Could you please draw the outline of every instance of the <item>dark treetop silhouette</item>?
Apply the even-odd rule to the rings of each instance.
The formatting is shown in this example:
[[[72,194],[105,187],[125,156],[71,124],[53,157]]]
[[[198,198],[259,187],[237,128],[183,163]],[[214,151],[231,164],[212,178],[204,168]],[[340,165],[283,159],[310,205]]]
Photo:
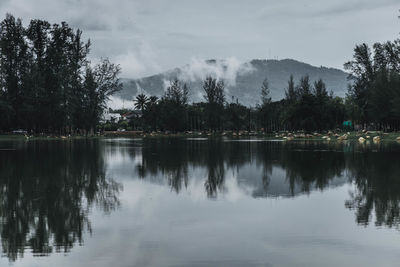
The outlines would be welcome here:
[[[59,134],[94,131],[98,124],[107,100],[110,95],[122,88],[118,78],[120,70],[119,66],[112,64],[108,59],[104,59],[97,65],[93,67],[88,60],[88,56],[91,43],[82,41],[82,31],[70,28],[66,22],[51,25],[47,21],[39,20],[32,20],[28,26],[24,27],[20,19],[16,19],[8,13],[0,25],[0,131],[19,129],[25,129],[34,133],[40,133],[45,132]]]

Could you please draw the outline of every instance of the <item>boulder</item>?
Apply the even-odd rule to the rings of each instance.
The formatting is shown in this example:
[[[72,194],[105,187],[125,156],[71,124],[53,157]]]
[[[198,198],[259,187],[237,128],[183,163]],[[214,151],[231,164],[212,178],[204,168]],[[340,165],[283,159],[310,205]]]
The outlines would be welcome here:
[[[376,136],[374,137],[373,138],[373,142],[375,143],[379,143],[381,140],[380,136]]]

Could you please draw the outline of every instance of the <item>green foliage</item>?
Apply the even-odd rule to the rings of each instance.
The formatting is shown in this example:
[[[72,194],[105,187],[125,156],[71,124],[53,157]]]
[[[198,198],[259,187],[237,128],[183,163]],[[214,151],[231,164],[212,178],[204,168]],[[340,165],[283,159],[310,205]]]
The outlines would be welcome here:
[[[353,60],[346,63],[344,67],[351,72],[352,85],[349,87],[347,101],[350,105],[350,113],[353,119],[366,126],[373,125],[378,129],[393,130],[399,129],[400,115],[400,103],[399,99],[400,91],[400,39],[393,42],[389,41],[385,43],[375,43],[372,50],[365,44],[357,45],[354,50]]]
[[[159,106],[158,104],[159,100],[157,96],[150,96],[145,103],[145,105],[142,111],[142,127],[156,131],[157,129],[157,125],[159,121]]]
[[[203,83],[203,88],[205,92],[204,98],[206,101],[206,111],[205,109],[207,120],[207,124],[208,128],[214,131],[222,128],[222,113],[224,106],[225,101],[225,97],[224,90],[225,86],[223,81],[218,81],[210,76],[205,79]]]
[[[179,131],[183,131],[187,129],[187,112],[188,98],[189,90],[186,84],[182,84],[178,79],[176,79],[172,81],[171,80],[170,85],[167,89],[165,94],[159,102],[160,122],[161,129],[168,130],[175,132]]]
[[[142,94],[140,94],[136,96],[135,101],[135,108],[142,111],[143,112],[147,103],[148,99],[147,99],[146,95]]]
[[[7,13],[6,18],[0,24],[0,130],[4,131],[21,128],[31,132],[72,133],[83,131],[95,130],[109,96],[122,88],[118,76],[120,71],[119,67],[105,59],[92,68],[87,58],[90,50],[90,41],[82,42],[82,31],[70,28],[66,22],[51,25],[47,22],[42,20],[32,20],[25,29],[20,20]]]
[[[336,127],[340,127],[345,117],[345,107],[341,98],[328,94],[325,83],[321,80],[316,81],[312,86],[307,75],[300,79],[299,83],[296,87],[291,76],[288,83],[288,88],[286,91],[286,98],[284,102],[284,110],[282,114],[282,120],[288,129],[294,130],[317,131],[332,129]]]
[[[263,82],[262,84],[261,91],[261,96],[262,106],[268,106],[271,102],[270,92],[269,85],[267,77]]]
[[[143,106],[143,114],[140,128],[153,131],[161,130],[177,132],[188,131],[201,131],[205,130],[216,131],[220,130],[243,131],[253,131],[262,129],[266,132],[270,132],[282,130],[303,130],[308,131],[333,129],[341,126],[346,116],[346,111],[343,99],[328,94],[325,83],[321,80],[316,81],[312,86],[307,75],[301,78],[297,86],[294,82],[292,75],[289,80],[286,99],[279,101],[273,102],[269,96],[267,79],[261,86],[261,94],[262,104],[255,108],[247,107],[239,103],[239,99],[230,103],[225,103],[224,83],[208,76],[203,83],[205,102],[187,104],[187,87],[178,80],[173,80],[161,100],[154,96],[148,97],[139,95],[136,99],[146,99]],[[138,129],[138,125],[133,123],[133,127]],[[143,105],[137,105],[137,109]]]
[[[400,39],[393,42],[375,43],[371,49],[367,44],[356,45],[353,60],[345,64],[345,68],[350,71],[350,78],[353,82],[349,85],[347,98],[343,99],[329,93],[323,80],[311,81],[308,74],[295,83],[292,74],[288,81],[284,99],[280,101],[271,101],[268,79],[263,80],[260,93],[261,103],[255,108],[247,107],[239,103],[239,99],[228,104],[225,100],[225,85],[223,80],[207,77],[203,82],[204,102],[189,104],[189,90],[188,85],[177,79],[173,80],[162,98],[141,94],[136,96],[132,120],[124,125],[106,124],[103,129],[116,129],[120,128],[150,131],[163,130],[177,132],[192,130],[208,130],[212,131],[231,130],[235,131],[263,129],[267,132],[286,130],[320,131],[342,127],[343,120],[351,120],[357,124],[372,125],[380,129],[400,129]],[[8,13],[0,26],[0,131],[23,129],[33,132],[59,133],[94,132],[98,126],[109,96],[121,89],[122,85],[119,79],[120,68],[106,59],[92,67],[88,59],[91,42],[82,40],[82,32],[69,27],[67,23],[51,24],[42,20],[32,20],[26,28],[21,21]]]
[[[250,126],[249,124],[250,120],[250,109],[243,105],[241,105],[238,101],[235,103],[231,103],[226,106],[226,110],[225,112],[226,116],[224,121],[226,121],[225,127],[232,130],[237,131],[244,130],[248,130]]]

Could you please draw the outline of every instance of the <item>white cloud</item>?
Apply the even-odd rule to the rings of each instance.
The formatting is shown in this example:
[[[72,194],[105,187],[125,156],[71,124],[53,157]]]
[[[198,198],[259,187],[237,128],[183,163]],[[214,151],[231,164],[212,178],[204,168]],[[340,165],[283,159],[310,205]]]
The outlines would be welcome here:
[[[164,91],[167,91],[167,88],[171,85],[171,81],[169,80],[163,79],[163,87]]]
[[[116,1],[102,0],[0,0],[0,13],[4,17],[5,13],[9,12],[23,19],[25,25],[32,19],[44,19],[52,23],[68,22],[74,28],[80,27],[84,32],[84,37],[92,39],[91,58],[109,57],[122,65],[122,76],[135,78],[150,75],[186,64],[194,56],[201,58],[223,58],[233,55],[242,61],[269,56],[283,58],[294,58],[311,64],[342,68],[344,62],[351,58],[355,43],[365,42],[370,44],[376,41],[392,40],[398,38],[399,26],[397,0],[331,0],[321,1],[315,0],[283,1],[267,0],[254,0],[249,4],[243,1],[217,1],[211,0],[195,1],[173,0],[120,0]],[[220,74],[221,69],[216,69],[216,74],[231,77],[229,72]],[[194,66],[204,70],[201,62],[193,62]],[[231,70],[235,71],[235,60],[230,62]]]
[[[151,73],[156,73],[162,71],[157,61],[157,56],[155,52],[149,44],[143,41],[136,50],[130,50],[125,54],[121,54],[114,57],[114,61],[121,66],[122,70],[122,76],[130,78],[140,78]]]
[[[134,107],[134,101],[124,100],[119,97],[115,96],[110,96],[108,101],[107,102],[106,106],[113,109],[117,109],[124,108],[133,109]]]
[[[190,63],[182,68],[182,72],[178,78],[185,81],[190,81],[192,82],[200,80],[204,80],[207,76],[211,76],[219,80],[223,80],[227,86],[234,86],[236,83],[236,79],[238,74],[249,72],[253,70],[252,66],[248,63],[243,65],[236,57],[230,57],[224,60],[208,61],[195,57],[191,59]]]

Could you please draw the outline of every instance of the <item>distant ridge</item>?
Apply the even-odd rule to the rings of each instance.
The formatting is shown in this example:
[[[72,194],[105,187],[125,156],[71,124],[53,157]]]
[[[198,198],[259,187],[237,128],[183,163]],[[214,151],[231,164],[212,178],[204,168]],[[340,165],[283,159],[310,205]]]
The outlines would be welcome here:
[[[232,60],[211,60],[198,60],[182,67],[173,69],[162,73],[138,79],[122,79],[123,85],[123,90],[117,93],[117,96],[125,100],[131,100],[139,93],[161,96],[170,80],[178,78],[187,82],[190,88],[190,99],[195,102],[202,101],[203,90],[201,84],[206,75],[211,75],[223,79],[226,83],[226,100],[229,102],[237,97],[240,103],[250,106],[254,106],[260,102],[260,88],[264,79],[268,78],[272,100],[278,100],[283,98],[288,79],[292,73],[296,82],[303,76],[308,74],[312,82],[321,78],[326,84],[329,91],[332,90],[335,95],[344,97],[347,90],[347,73],[339,69],[323,67],[318,67],[291,59],[275,60],[255,59],[245,63],[240,64],[236,61]]]

